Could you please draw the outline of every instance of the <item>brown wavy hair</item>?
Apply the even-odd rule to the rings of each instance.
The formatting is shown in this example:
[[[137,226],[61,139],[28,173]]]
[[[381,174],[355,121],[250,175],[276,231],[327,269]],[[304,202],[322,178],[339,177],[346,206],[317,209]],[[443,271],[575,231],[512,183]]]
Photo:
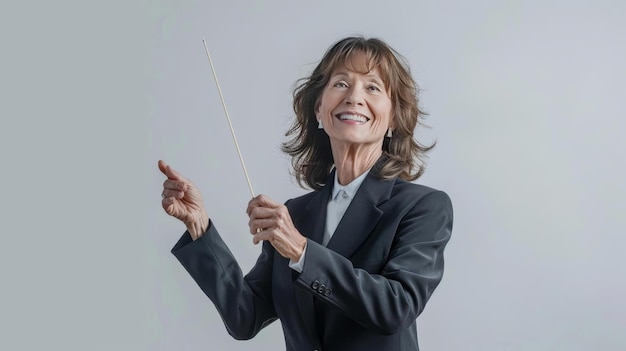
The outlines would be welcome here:
[[[292,157],[291,161],[294,175],[299,185],[304,188],[308,187],[317,190],[322,188],[334,164],[329,137],[323,130],[318,128],[315,110],[332,73],[338,66],[343,65],[352,70],[358,69],[351,64],[351,59],[355,53],[364,53],[367,58],[367,71],[358,73],[367,73],[377,66],[392,101],[392,112],[395,129],[392,138],[385,137],[383,144],[383,155],[372,172],[381,179],[390,179],[396,177],[411,181],[420,177],[425,169],[425,153],[434,147],[435,143],[429,146],[422,145],[414,139],[414,130],[426,114],[418,106],[418,87],[411,75],[407,63],[397,52],[378,38],[348,37],[337,42],[330,47],[310,76],[299,80],[293,94],[293,107],[296,118],[286,133],[288,140],[282,144],[281,150]]]

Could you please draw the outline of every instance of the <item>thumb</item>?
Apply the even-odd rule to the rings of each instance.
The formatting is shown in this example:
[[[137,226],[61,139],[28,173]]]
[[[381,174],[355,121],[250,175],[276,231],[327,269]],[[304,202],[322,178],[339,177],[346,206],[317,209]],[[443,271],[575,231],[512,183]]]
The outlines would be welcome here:
[[[169,179],[174,180],[184,180],[184,177],[183,177],[171,167],[166,163],[162,160],[158,160],[158,167],[161,172]]]
[[[273,200],[267,196],[262,194],[260,194],[254,199],[259,202],[261,206],[266,207],[273,208],[277,208],[281,206],[281,204]]]

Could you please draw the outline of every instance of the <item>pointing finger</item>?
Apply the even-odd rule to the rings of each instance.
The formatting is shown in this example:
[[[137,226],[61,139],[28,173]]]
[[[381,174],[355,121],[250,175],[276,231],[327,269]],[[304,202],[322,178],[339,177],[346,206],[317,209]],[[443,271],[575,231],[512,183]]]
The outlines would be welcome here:
[[[159,170],[170,179],[175,180],[184,180],[184,177],[183,177],[171,167],[168,164],[161,160],[159,160],[158,163]]]

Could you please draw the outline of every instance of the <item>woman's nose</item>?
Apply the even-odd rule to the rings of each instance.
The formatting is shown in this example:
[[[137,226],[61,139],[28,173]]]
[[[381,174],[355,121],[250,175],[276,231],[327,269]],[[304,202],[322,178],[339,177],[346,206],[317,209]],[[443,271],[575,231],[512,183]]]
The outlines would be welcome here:
[[[364,104],[364,100],[363,93],[359,90],[361,89],[351,88],[347,93],[344,99],[344,103],[348,104],[349,105],[362,105]]]

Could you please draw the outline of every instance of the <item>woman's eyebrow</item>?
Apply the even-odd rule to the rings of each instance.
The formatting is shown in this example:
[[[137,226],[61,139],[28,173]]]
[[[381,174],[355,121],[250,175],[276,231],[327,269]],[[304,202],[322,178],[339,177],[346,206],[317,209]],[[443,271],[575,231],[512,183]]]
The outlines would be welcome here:
[[[379,85],[385,85],[385,83],[381,76],[377,74],[367,74],[367,81],[375,83]]]
[[[331,74],[331,77],[335,77],[340,76],[345,77],[349,77],[348,73],[345,71],[336,71]]]
[[[384,82],[382,78],[379,74],[375,73],[369,73],[365,75],[368,81],[375,81],[380,83]],[[345,77],[349,77],[349,75],[347,71],[341,70],[342,71],[337,71],[331,74],[331,77],[338,77],[336,76]]]

